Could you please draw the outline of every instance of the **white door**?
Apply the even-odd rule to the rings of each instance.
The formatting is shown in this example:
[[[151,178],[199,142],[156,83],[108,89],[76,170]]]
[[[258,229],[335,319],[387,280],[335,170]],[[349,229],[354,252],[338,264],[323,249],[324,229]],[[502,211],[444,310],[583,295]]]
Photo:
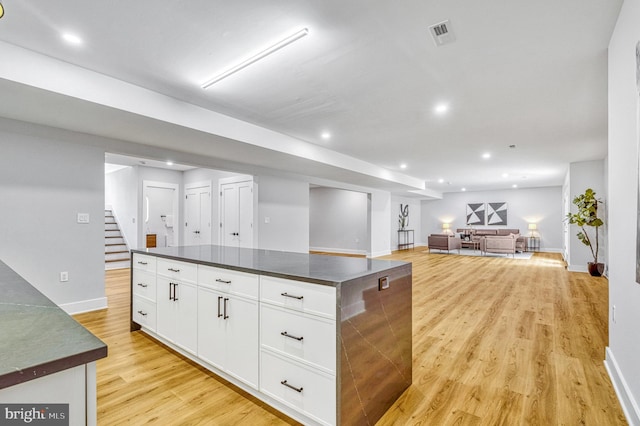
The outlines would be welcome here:
[[[253,247],[253,181],[243,181],[235,183],[226,183],[221,185],[221,244],[227,246],[249,248]]]
[[[139,221],[144,241],[147,235],[155,235],[157,247],[173,246],[178,244],[179,240],[179,227],[173,226],[178,224],[179,187],[177,184],[149,181],[144,180],[143,183],[143,221]],[[141,246],[145,246],[144,242]]]
[[[185,245],[210,244],[212,232],[211,223],[211,184],[194,184],[185,188],[185,214],[186,218],[185,223]]]

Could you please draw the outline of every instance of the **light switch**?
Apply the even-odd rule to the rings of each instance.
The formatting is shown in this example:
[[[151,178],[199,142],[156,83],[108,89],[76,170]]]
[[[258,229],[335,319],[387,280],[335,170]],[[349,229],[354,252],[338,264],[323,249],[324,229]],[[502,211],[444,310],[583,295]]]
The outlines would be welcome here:
[[[90,223],[90,217],[89,213],[78,213],[77,216],[77,223],[83,224],[87,224]]]

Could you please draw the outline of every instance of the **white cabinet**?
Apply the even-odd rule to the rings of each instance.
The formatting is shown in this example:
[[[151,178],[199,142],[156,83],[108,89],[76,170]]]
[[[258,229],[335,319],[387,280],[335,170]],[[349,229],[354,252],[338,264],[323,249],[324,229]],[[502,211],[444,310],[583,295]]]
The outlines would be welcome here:
[[[151,256],[143,255],[135,253],[133,257],[132,282],[132,319],[137,323],[152,331],[156,331],[156,317],[157,313],[156,298],[156,258]]]
[[[195,354],[197,350],[197,290],[195,282],[197,276],[196,265],[183,262],[162,259],[158,259],[157,266],[157,313],[156,322],[158,335],[191,353]]]
[[[198,357],[219,369],[233,376],[254,388],[258,389],[258,300],[251,300],[203,287],[198,287]]]
[[[336,373],[337,369],[336,350],[336,291],[334,287],[266,276],[260,276],[260,291],[261,325],[260,332],[261,352],[260,375],[260,390],[285,405],[300,412],[322,424],[331,425],[336,424]]]

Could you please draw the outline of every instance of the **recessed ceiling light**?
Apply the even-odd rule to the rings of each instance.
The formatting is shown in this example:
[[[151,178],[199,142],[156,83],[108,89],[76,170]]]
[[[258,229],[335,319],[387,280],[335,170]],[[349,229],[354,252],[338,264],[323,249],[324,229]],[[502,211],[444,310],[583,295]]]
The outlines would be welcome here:
[[[405,169],[407,168],[407,164],[403,163],[401,165],[400,163],[400,167],[401,169]]]
[[[440,178],[439,180],[438,178],[438,183],[444,183],[444,179]]]
[[[507,178],[509,176],[508,173],[503,173],[502,176],[503,178]]]
[[[78,36],[76,34],[70,33],[63,33],[61,38],[69,44],[75,45],[79,45],[83,44],[83,40]]]
[[[172,166],[175,164],[171,161],[167,161],[166,164],[168,166]]]
[[[447,112],[449,108],[448,104],[444,103],[439,103],[441,104],[437,104],[434,109],[435,113],[441,115]]]
[[[517,188],[519,186],[517,184],[513,184],[512,186],[513,188]]]
[[[325,131],[326,132],[321,133],[321,138],[325,140],[327,140],[331,138],[331,134],[330,133]]]
[[[489,159],[491,156],[491,154],[489,153],[483,153],[482,156],[483,159]]]
[[[461,188],[461,191],[464,191],[462,192],[466,191],[466,188],[462,187],[464,188]]]

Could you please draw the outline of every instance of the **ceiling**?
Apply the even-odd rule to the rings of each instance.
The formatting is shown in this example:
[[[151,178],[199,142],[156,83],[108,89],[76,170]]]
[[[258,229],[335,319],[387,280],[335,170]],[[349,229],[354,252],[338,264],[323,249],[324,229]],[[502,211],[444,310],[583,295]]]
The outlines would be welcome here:
[[[562,185],[570,162],[604,159],[607,153],[607,45],[623,0],[461,1],[406,0],[400,3],[391,1],[221,0],[155,0],[88,2],[83,0],[37,1],[2,0],[6,14],[0,21],[0,53],[15,65],[0,64],[0,79],[3,95],[0,116],[50,125],[176,151],[222,158],[258,170],[282,171],[395,190],[424,190],[436,193]],[[309,35],[203,91],[201,83],[301,28],[308,28]],[[448,19],[456,41],[437,48],[427,27]],[[44,70],[15,47],[41,54],[37,64],[60,59],[50,69],[67,70],[47,77]],[[115,96],[143,88],[164,96],[146,104],[137,96]],[[71,46],[60,38],[63,31],[75,32],[84,43]],[[433,110],[441,102],[449,107],[442,115]],[[91,74],[95,88],[80,83]],[[131,84],[116,87],[113,79]],[[221,114],[241,121],[223,121]],[[174,114],[162,116],[160,106]],[[99,125],[106,116],[112,126]],[[325,131],[332,135],[326,140],[320,136]]]

